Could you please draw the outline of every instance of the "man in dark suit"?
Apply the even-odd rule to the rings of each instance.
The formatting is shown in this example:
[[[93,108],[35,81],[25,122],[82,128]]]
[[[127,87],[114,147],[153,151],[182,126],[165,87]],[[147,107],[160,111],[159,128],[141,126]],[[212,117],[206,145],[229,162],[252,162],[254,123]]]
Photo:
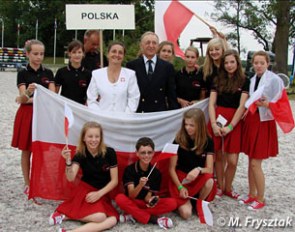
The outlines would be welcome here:
[[[157,35],[153,32],[146,32],[141,36],[140,47],[142,56],[134,60],[127,63],[126,67],[131,69],[136,72],[137,80],[141,95],[140,100],[138,107],[137,112],[151,112],[164,111],[178,108],[175,86],[175,73],[174,68],[172,64],[161,59],[156,55],[157,49],[159,43],[159,39]]]
[[[99,49],[100,43],[100,34],[99,30],[87,30],[84,35],[84,46],[85,56],[83,60],[82,61],[82,66],[86,68],[87,70],[92,71],[99,68],[103,68],[102,67],[100,60],[100,53]],[[108,66],[108,62],[106,56],[103,55],[103,65],[104,67]]]

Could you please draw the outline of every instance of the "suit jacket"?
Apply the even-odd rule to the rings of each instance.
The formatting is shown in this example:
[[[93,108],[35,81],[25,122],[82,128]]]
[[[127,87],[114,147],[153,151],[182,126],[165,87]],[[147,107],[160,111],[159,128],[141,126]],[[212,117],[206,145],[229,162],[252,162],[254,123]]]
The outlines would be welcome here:
[[[147,75],[146,68],[143,57],[134,60],[127,63],[126,67],[131,69],[136,72],[138,86],[141,94],[137,112],[151,112],[164,111],[172,109],[177,109],[178,105],[176,96],[175,77],[175,71],[173,65],[159,58],[157,60],[154,71],[150,81]]]

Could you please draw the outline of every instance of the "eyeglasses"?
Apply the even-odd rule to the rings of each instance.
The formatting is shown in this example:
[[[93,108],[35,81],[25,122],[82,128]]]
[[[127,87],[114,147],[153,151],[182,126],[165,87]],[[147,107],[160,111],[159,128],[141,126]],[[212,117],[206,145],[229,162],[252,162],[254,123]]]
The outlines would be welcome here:
[[[138,153],[142,156],[146,155],[150,156],[154,154],[154,152],[152,151],[143,151]]]

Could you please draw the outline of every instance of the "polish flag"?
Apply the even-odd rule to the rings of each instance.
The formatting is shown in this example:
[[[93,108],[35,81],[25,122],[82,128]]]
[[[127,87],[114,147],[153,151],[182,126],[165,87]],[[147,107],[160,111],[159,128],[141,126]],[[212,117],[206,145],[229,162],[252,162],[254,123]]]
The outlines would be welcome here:
[[[197,199],[197,210],[200,222],[203,224],[207,224],[208,225],[213,226],[213,216],[211,211],[208,205],[209,205],[209,202],[202,200]]]
[[[290,133],[294,127],[294,118],[292,114],[292,110],[290,104],[285,88],[282,81],[278,81],[278,86],[262,85],[253,92],[250,97],[245,103],[245,107],[248,108],[251,113],[254,113],[258,108],[256,104],[262,97],[272,94],[273,95],[271,98],[267,97],[267,99],[269,102],[269,109],[274,119],[284,133]],[[268,81],[264,79],[268,77],[275,74],[269,71],[266,71],[261,78],[265,78],[261,80],[262,81]],[[254,87],[254,77],[252,77],[250,87],[250,92]],[[261,121],[265,121],[262,114],[260,117]]]
[[[157,155],[156,161],[153,166],[147,177],[148,179],[149,177],[158,163],[159,161],[171,158],[172,157],[177,155],[177,153],[179,145],[177,144],[175,144],[167,143],[164,147],[161,153]],[[166,169],[165,171],[167,171]],[[167,163],[168,165],[168,162]]]
[[[155,11],[155,31],[158,35],[158,31],[157,27],[162,27],[162,23],[164,27],[164,36],[159,35],[160,38],[163,38],[163,40],[168,40],[174,43],[175,51],[176,56],[184,57],[184,53],[180,48],[178,44],[178,40],[182,32],[190,21],[194,13],[185,6],[180,2],[176,0],[172,0],[165,12],[159,7],[159,2],[158,5],[156,0]]]
[[[288,97],[285,89],[283,89],[281,97],[275,102],[270,102],[269,104],[269,108],[271,111],[277,123],[284,133],[288,133],[291,132],[294,127],[294,118],[292,114],[292,111]]]
[[[67,104],[66,102],[64,105],[64,117],[65,115],[64,122],[64,127],[65,137],[68,138],[69,131],[69,127],[70,129],[74,123],[74,117],[71,109]]]
[[[199,108],[203,110],[208,119],[208,99],[204,100],[186,108],[168,111],[142,114],[134,113],[108,112],[97,112],[57,94],[37,84],[36,92],[34,92],[32,142],[32,163],[29,198],[38,197],[46,199],[62,200],[67,199],[76,183],[70,183],[66,180],[65,173],[65,161],[61,155],[61,151],[66,144],[64,133],[65,102],[72,111],[75,122],[72,124],[71,131],[68,135],[68,146],[74,156],[75,150],[83,124],[88,121],[95,121],[101,124],[103,129],[105,143],[116,150],[119,173],[119,180],[121,180],[125,167],[137,160],[135,149],[135,143],[141,137],[147,136],[154,140],[156,154],[152,163],[157,162],[157,157],[163,149],[166,143],[171,143],[181,125],[183,113],[190,108]],[[165,194],[168,189],[168,162],[159,162],[158,167],[162,174],[162,184],[160,193]],[[123,192],[123,186],[121,183],[114,193]],[[167,153],[171,152],[168,148]]]
[[[176,144],[167,143],[164,147],[162,151],[158,156],[156,159],[157,161],[158,162],[162,160],[168,159],[172,157],[177,155],[177,153],[179,146],[180,145]]]

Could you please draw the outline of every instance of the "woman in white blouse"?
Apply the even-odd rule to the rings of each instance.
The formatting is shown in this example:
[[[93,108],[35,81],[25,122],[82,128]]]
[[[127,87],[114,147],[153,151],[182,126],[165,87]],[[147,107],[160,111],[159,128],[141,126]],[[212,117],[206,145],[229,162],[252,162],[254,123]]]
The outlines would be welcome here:
[[[138,86],[137,81],[136,75],[134,71],[127,68],[122,67],[122,64],[126,51],[124,44],[120,42],[114,42],[109,45],[108,50],[107,56],[109,63],[108,67],[97,69],[92,72],[92,76],[90,84],[87,91],[87,103],[89,108],[101,111],[131,112],[135,112],[137,110],[140,94]]]

